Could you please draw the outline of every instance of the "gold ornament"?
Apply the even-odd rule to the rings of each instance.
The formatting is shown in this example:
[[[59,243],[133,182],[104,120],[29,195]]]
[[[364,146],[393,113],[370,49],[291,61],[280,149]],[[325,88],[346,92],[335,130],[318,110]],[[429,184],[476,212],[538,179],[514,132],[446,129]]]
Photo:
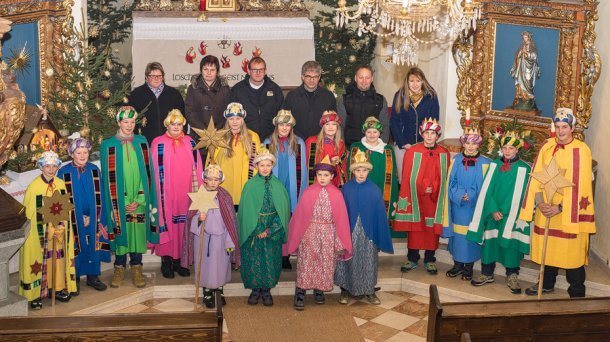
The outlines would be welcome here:
[[[85,85],[88,91],[89,90],[90,90],[93,84],[93,83],[90,77],[86,76],[85,79]]]
[[[207,191],[203,185],[199,187],[198,192],[191,193],[187,193],[191,200],[189,210],[196,210],[202,213],[207,213],[208,210],[218,208],[218,206],[215,201],[217,191]]]
[[[206,130],[191,127],[200,137],[199,141],[193,150],[204,148],[208,148],[208,154],[211,156],[210,159],[211,164],[213,161],[214,150],[217,148],[224,148],[229,149],[230,147],[224,138],[224,136],[230,129],[223,129],[217,130],[214,125],[213,118],[210,118],[210,121]]]
[[[335,46],[336,49],[338,50],[342,50],[343,48],[342,44],[341,43],[337,43]]]
[[[351,54],[348,58],[348,59],[350,63],[354,63],[356,60],[356,56],[352,55]]]
[[[106,99],[110,98],[111,94],[110,90],[108,89],[104,89],[101,94],[105,99]]]
[[[82,93],[83,91],[84,93],[84,88],[82,83],[81,82],[77,82],[76,85],[77,90]]]
[[[42,214],[43,219],[43,223],[48,224],[52,224],[57,227],[62,221],[68,221],[70,218],[70,213],[74,206],[70,201],[68,194],[63,194],[59,191],[55,191],[51,197],[43,197],[43,206],[36,212]]]
[[[88,137],[90,132],[90,129],[88,127],[84,127],[79,131],[81,132],[79,132],[82,137]]]
[[[563,192],[563,188],[572,187],[575,185],[564,177],[566,170],[558,168],[555,158],[552,158],[548,165],[544,165],[541,171],[532,173],[531,176],[541,184],[547,203],[551,203],[553,196],[558,192]]]

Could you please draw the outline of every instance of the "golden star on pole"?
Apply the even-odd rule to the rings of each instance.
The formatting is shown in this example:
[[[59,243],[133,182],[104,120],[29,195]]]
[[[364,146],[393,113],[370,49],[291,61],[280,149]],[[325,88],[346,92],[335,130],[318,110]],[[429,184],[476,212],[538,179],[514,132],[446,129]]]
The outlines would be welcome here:
[[[552,158],[548,165],[544,165],[541,171],[532,173],[531,176],[535,179],[540,182],[541,186],[544,190],[543,190],[547,203],[551,202],[554,195],[558,192],[564,190],[562,188],[571,187],[575,185],[563,176],[567,170],[558,168],[555,158]]]
[[[207,129],[204,130],[192,127],[191,127],[199,136],[199,141],[193,149],[195,150],[203,148],[208,148],[208,154],[211,156],[210,160],[212,160],[213,155],[216,148],[224,148],[229,149],[230,147],[226,141],[224,137],[227,132],[229,132],[229,129],[221,129],[217,130],[214,125],[213,118],[210,119]]]
[[[66,221],[70,219],[70,213],[74,206],[70,201],[68,194],[61,194],[60,191],[55,191],[51,197],[43,197],[43,205],[37,212],[43,215],[43,223],[48,224],[50,223],[57,227],[62,221]]]
[[[199,187],[197,192],[192,193],[188,193],[188,195],[192,201],[190,205],[189,210],[197,210],[201,213],[207,213],[208,210],[218,208],[218,206],[214,200],[218,191],[207,191],[203,185]]]

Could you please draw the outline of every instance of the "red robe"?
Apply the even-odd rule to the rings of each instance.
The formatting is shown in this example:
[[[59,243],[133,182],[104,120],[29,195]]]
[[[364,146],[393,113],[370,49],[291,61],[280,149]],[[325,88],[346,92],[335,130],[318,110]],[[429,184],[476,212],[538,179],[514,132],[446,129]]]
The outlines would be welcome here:
[[[337,187],[341,187],[346,182],[347,178],[346,168],[347,164],[347,152],[345,146],[344,141],[340,141],[339,146],[339,150],[335,152],[335,146],[334,142],[325,142],[321,149],[317,142],[317,136],[312,136],[305,141],[306,147],[306,156],[308,165],[309,179],[309,185],[314,184],[315,182],[315,173],[313,170],[314,166],[327,156],[331,159],[336,156],[340,157],[340,162],[335,167],[336,174],[332,181],[333,184]]]
[[[426,148],[422,142],[415,145],[406,152],[404,157],[401,187],[397,205],[395,231],[408,231],[408,249],[436,250],[443,226],[443,210],[446,203],[446,186],[450,157],[448,150],[438,145],[431,149]],[[425,193],[426,187],[432,187],[432,193]]]

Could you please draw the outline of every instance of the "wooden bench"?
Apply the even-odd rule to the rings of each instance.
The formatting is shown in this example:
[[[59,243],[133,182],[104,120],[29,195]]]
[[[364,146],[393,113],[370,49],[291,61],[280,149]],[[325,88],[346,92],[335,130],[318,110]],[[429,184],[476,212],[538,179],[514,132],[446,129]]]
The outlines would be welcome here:
[[[223,316],[220,296],[216,296],[217,311],[172,313],[151,313],[74,316],[45,316],[0,318],[0,341],[124,341],[222,341]]]
[[[441,304],[436,286],[430,285],[430,299],[427,334],[427,341],[582,341],[610,341],[610,298],[556,299],[534,300],[496,301],[460,303],[445,303]]]

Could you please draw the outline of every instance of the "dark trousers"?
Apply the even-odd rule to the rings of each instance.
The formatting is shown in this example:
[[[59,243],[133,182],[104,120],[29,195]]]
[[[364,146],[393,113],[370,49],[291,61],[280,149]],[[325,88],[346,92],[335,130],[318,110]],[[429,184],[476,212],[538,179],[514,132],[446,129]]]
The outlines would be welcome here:
[[[138,265],[142,265],[142,253],[129,253],[130,259],[130,263],[128,263],[132,266]],[[114,265],[117,266],[121,266],[126,267],[127,255],[128,254],[123,254],[125,255],[116,255]]]
[[[566,280],[569,282],[568,293],[571,298],[578,297],[585,297],[586,288],[584,284],[586,276],[584,265],[580,267],[573,269],[566,269]],[[543,289],[553,289],[555,285],[558,272],[559,268],[552,266],[545,266],[544,270],[543,283]]]
[[[482,274],[488,276],[493,276],[495,269],[496,265],[495,261],[494,263],[484,264],[482,264]],[[520,267],[508,268],[507,266],[506,271],[506,276],[510,276],[512,274],[519,274]]]
[[[408,249],[407,258],[410,261],[417,263],[420,258],[420,254],[418,249]],[[425,250],[424,257],[424,262],[426,263],[431,262],[435,262],[436,261],[435,254],[435,250]]]

